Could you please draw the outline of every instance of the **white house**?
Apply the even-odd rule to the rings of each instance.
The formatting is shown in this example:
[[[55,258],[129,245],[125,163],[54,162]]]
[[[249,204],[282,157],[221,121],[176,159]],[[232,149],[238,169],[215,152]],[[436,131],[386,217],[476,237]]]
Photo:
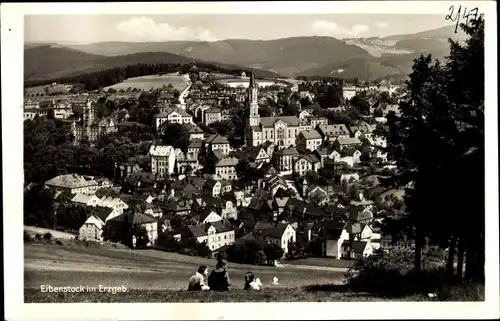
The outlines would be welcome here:
[[[98,206],[100,202],[100,199],[94,194],[88,195],[90,194],[76,194],[72,199],[71,201],[82,205],[91,206]]]
[[[174,123],[183,124],[192,124],[193,122],[192,116],[185,112],[185,111],[178,109],[171,109],[169,110],[155,115],[155,121],[156,129],[158,129],[161,125],[165,123],[170,124]]]
[[[228,157],[230,158],[224,158],[218,162],[215,166],[215,171],[216,179],[234,180],[237,179],[236,170],[235,168],[238,163],[238,159],[237,159],[233,157]]]
[[[102,234],[105,223],[97,216],[95,215],[91,215],[80,228],[79,231],[79,236],[82,238],[100,241],[103,239]]]
[[[328,231],[325,243],[323,243],[323,254],[328,257],[333,257],[339,259],[342,257],[342,245],[344,241],[349,240],[349,234],[344,227],[343,229],[334,229]]]
[[[187,226],[187,236],[194,236],[199,243],[206,243],[210,250],[213,251],[225,246],[235,243],[235,232],[231,225],[224,221],[217,221],[206,224],[193,225]]]
[[[320,147],[322,143],[322,137],[318,131],[316,130],[310,130],[308,131],[302,131],[297,135],[296,142],[297,146],[300,146],[311,151],[313,151]]]
[[[296,242],[296,232],[294,228],[289,224],[285,223],[267,223],[258,221],[255,226],[254,231],[261,237],[266,241],[280,245],[283,250],[285,254],[288,253],[289,247],[292,244]]]
[[[163,177],[167,175],[171,175],[174,171],[175,168],[176,156],[174,148],[172,146],[158,145],[152,145],[149,151],[151,158],[151,169],[152,173],[159,177]]]

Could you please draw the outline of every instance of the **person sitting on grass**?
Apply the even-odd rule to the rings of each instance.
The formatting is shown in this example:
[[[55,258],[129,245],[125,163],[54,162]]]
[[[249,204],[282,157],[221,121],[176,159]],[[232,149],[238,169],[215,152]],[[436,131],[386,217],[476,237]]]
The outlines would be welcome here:
[[[203,265],[198,268],[198,270],[194,275],[190,277],[189,282],[188,291],[201,290],[209,290],[209,287],[204,284],[204,279],[207,275],[207,267]]]
[[[251,288],[250,285],[254,280],[255,277],[254,276],[252,272],[247,272],[245,275],[245,283],[244,288],[245,290],[249,290]]]
[[[225,261],[219,258],[216,265],[216,269],[211,272],[208,281],[208,285],[210,288],[210,290],[217,291],[228,291],[231,285],[231,283],[228,272],[226,270],[227,265]]]

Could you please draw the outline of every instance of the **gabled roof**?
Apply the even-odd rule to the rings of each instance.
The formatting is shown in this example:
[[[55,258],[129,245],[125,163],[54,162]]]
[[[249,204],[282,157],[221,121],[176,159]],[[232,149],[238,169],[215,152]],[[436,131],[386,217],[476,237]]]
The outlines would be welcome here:
[[[286,156],[290,156],[299,155],[299,154],[296,148],[294,147],[290,147],[282,149],[281,149],[274,153],[275,155]]]
[[[353,207],[351,210],[349,217],[351,221],[357,222],[370,219],[373,219],[373,215],[370,211],[366,210],[362,207]]]
[[[76,194],[71,201],[74,202],[78,203],[82,203],[86,204],[87,203],[94,198],[97,198],[98,200],[97,196],[93,195],[83,194]]]
[[[306,140],[315,139],[321,139],[321,137],[320,133],[316,130],[312,129],[314,130],[310,130],[302,131],[298,134],[301,134]]]
[[[133,210],[127,210],[122,214],[118,216],[111,219],[109,221],[126,223],[127,222],[131,224],[140,224],[153,223],[157,221],[156,219],[148,215],[136,212]]]
[[[254,231],[255,231],[259,234],[260,234],[264,237],[281,238],[283,235],[285,231],[288,226],[288,224],[282,223],[267,223],[258,221],[254,227]]]
[[[95,215],[91,215],[85,222],[84,224],[92,224],[96,225],[96,227],[100,230],[102,230],[105,224],[103,220],[97,216]]]
[[[238,164],[238,159],[237,159],[233,157],[227,157],[229,158],[224,158],[219,161],[216,165],[216,167],[220,167],[235,166]]]
[[[338,144],[342,145],[346,145],[361,144],[361,141],[356,137],[350,137],[348,138],[337,138],[337,140]]]
[[[229,144],[228,140],[225,137],[218,134],[214,134],[207,137],[205,140],[206,143],[215,144]]]
[[[299,118],[295,116],[274,116],[272,117],[261,117],[260,120],[262,127],[274,127],[274,124],[279,121],[283,121],[285,123],[290,126],[299,126]]]
[[[107,217],[113,212],[113,209],[111,208],[99,206],[95,206],[97,207],[93,208],[93,214],[100,218],[103,222],[105,222]]]
[[[45,185],[56,187],[73,188],[77,188],[97,185],[97,182],[92,178],[86,178],[85,176],[81,176],[77,174],[68,174],[66,175],[62,175],[55,177],[50,180],[46,181]]]
[[[326,125],[322,124],[318,127],[322,133],[327,136],[331,136],[335,137],[341,135],[348,135],[349,133],[348,129],[347,129],[346,125],[342,124],[338,124]]]
[[[203,145],[203,141],[200,139],[194,139],[192,140],[191,140],[189,145],[188,148],[188,149],[193,148],[197,148],[201,149]]]

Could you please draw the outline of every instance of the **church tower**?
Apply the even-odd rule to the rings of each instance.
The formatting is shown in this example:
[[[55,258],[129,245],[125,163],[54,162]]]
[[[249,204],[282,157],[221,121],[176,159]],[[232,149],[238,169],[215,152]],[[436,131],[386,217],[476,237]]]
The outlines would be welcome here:
[[[258,101],[258,90],[257,85],[255,81],[255,77],[253,72],[252,72],[248,89],[248,93],[249,115],[246,123],[245,140],[246,145],[251,146],[253,138],[253,131],[252,127],[259,126],[260,122],[259,110]]]
[[[250,107],[249,114],[249,126],[258,126],[260,122],[259,110],[258,99],[258,90],[257,85],[255,81],[255,77],[253,71],[250,78],[250,82],[248,90],[248,95],[249,109]]]

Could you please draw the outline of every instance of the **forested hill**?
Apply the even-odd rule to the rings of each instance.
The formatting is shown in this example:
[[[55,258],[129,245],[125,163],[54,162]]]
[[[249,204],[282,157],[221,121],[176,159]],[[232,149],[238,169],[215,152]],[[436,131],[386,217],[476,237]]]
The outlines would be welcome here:
[[[198,60],[166,52],[145,52],[109,57],[86,53],[81,51],[63,47],[55,47],[51,45],[45,45],[36,47],[26,48],[24,52],[24,72],[25,82],[42,82],[47,83],[52,80],[61,79],[108,70],[116,68],[123,68],[128,66],[140,64],[151,65],[163,64],[170,65],[180,65],[184,64],[195,63],[197,67],[209,70],[233,70],[250,71],[249,67],[220,63],[215,63]],[[255,71],[258,77],[270,78],[277,75],[270,71],[259,69]]]

